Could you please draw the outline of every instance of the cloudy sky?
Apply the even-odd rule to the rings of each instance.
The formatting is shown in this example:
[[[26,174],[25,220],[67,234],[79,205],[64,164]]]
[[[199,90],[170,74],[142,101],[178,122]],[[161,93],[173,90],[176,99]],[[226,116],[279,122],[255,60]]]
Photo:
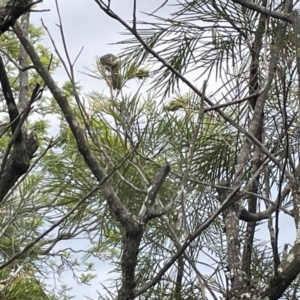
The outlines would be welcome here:
[[[112,19],[103,12],[100,9],[94,0],[64,0],[59,2],[59,5],[61,14],[69,52],[73,59],[77,56],[83,46],[84,49],[78,60],[76,67],[78,79],[84,87],[85,90],[95,89],[95,83],[84,75],[80,73],[86,71],[85,67],[92,69],[95,62],[95,56],[101,56],[107,53],[120,53],[122,49],[120,45],[110,45],[126,38],[120,35],[125,31],[123,26],[117,21]],[[41,18],[53,37],[61,53],[63,52],[59,29],[56,25],[58,20],[55,4],[55,0],[44,0],[38,9],[49,10],[51,11],[38,12],[33,13],[31,20],[36,24],[41,26]],[[111,0],[111,5],[114,11],[123,19],[130,22],[132,19],[133,0]],[[150,1],[144,0],[139,0],[137,5],[138,15],[138,19],[150,20],[143,12],[151,13],[159,7],[165,0],[158,0]],[[167,6],[159,12],[159,15],[168,16],[174,9],[174,7]],[[65,73],[60,71],[57,75],[60,80],[67,80]],[[51,48],[50,39],[46,39],[45,44]]]

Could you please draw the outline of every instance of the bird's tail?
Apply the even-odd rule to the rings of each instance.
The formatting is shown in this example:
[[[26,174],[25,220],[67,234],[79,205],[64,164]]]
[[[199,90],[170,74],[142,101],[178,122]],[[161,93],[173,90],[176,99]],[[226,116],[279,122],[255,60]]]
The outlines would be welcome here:
[[[112,85],[113,89],[117,90],[115,89],[120,90],[121,88],[121,77],[119,73],[120,72],[115,71],[117,72],[112,72],[111,75]]]
[[[112,68],[111,70],[111,74],[112,86],[114,90],[120,90],[121,88],[122,82],[121,84],[121,80],[120,71],[119,73],[120,67],[118,63],[117,65]]]

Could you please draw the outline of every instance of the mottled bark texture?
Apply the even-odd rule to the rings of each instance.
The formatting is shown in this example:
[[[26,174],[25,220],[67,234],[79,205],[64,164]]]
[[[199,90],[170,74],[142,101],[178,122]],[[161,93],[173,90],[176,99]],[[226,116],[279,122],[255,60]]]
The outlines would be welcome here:
[[[42,0],[36,1],[35,2],[31,0],[8,0],[6,4],[0,7],[0,34],[6,32],[9,28],[13,26],[18,18],[22,15],[28,12],[29,12],[30,8],[35,4],[42,2]]]
[[[31,108],[31,104],[39,98],[39,88],[33,89],[30,101],[28,99],[28,71],[25,71],[20,74],[19,87],[19,104],[22,108],[18,107],[13,94],[2,57],[0,57],[0,78],[2,90],[8,110],[11,126],[10,126],[12,137],[3,157],[2,158],[0,176],[0,201],[1,203],[7,193],[22,175],[26,173],[30,165],[30,162],[38,148],[38,143],[33,132],[28,134],[25,124],[26,120]],[[29,13],[26,13],[30,8],[32,1],[8,1],[7,5],[0,8],[0,20],[2,20],[2,33],[15,22],[16,18],[25,13],[22,19],[23,28],[26,35],[28,34]],[[21,66],[25,65],[27,56],[21,46],[20,53],[20,62]],[[6,13],[5,20],[1,16],[1,12]]]

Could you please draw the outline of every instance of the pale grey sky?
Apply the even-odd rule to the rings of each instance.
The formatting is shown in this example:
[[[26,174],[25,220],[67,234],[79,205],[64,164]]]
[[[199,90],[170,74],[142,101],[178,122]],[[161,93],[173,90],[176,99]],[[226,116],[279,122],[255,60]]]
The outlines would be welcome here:
[[[85,67],[92,69],[95,62],[94,58],[108,53],[119,53],[122,48],[118,45],[108,45],[119,41],[125,39],[125,36],[121,36],[120,33],[125,31],[121,24],[117,21],[112,19],[102,12],[94,0],[65,0],[59,2],[60,9],[67,42],[68,49],[73,60],[84,46],[84,49],[78,60],[76,67],[78,79],[87,91],[92,89],[96,89],[99,81],[94,81],[79,72],[86,71]],[[42,12],[33,13],[31,19],[36,25],[41,25],[41,17],[53,36],[62,54],[63,50],[59,30],[57,26],[58,20],[54,0],[44,0],[42,5],[38,6],[42,9],[50,9],[50,12]],[[111,0],[112,7],[119,16],[129,22],[132,18],[132,0]],[[138,12],[138,19],[149,20],[149,18],[140,12],[152,12],[164,2],[163,0],[157,0],[151,1],[143,0],[139,0],[137,6]],[[167,6],[158,14],[166,16],[170,14],[170,12],[174,11],[174,7]],[[60,80],[67,80],[66,74],[62,71],[57,74]],[[46,37],[45,45],[51,47],[51,42]]]

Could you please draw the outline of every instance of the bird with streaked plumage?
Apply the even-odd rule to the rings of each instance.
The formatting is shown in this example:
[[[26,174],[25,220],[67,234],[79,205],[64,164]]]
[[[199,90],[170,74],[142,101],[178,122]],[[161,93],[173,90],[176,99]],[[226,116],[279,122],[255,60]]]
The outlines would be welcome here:
[[[113,89],[117,89],[120,90],[121,88],[121,78],[119,72],[120,63],[118,57],[112,54],[107,54],[100,57],[100,61],[104,68],[110,73],[111,77],[112,85]]]

